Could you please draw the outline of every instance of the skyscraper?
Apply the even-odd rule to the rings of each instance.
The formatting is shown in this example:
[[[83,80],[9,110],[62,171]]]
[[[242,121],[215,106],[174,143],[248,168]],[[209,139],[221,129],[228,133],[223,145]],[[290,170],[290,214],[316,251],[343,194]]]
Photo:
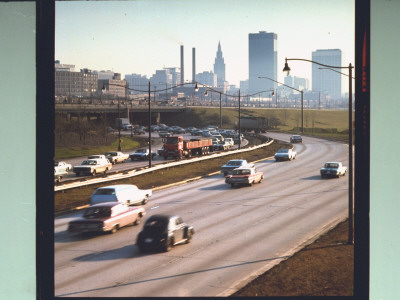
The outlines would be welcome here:
[[[217,84],[219,87],[224,86],[225,78],[225,66],[224,59],[222,55],[221,46],[220,42],[219,41],[218,46],[217,54],[216,56],[214,66],[214,72],[217,76]]]
[[[275,80],[277,80],[277,34],[273,33],[268,33],[264,31],[260,31],[259,33],[249,34],[249,92],[250,94],[265,90],[276,89],[277,85],[275,82],[267,79],[259,79],[258,76],[265,76]]]
[[[316,64],[312,64],[312,90],[315,92],[322,92],[326,93],[330,95],[332,99],[340,99],[341,97],[342,91],[341,87],[342,75],[338,73],[331,70],[321,69],[318,68],[322,67]],[[317,50],[312,53],[312,60],[319,63],[332,66],[342,66],[342,51],[339,49],[327,49],[325,50]],[[334,70],[340,71],[340,69],[336,69]]]

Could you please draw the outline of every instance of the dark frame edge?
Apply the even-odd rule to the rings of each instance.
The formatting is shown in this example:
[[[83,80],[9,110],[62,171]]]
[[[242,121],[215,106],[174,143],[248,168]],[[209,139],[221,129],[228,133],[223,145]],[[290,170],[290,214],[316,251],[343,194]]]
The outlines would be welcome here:
[[[369,218],[370,208],[370,109],[370,63],[371,59],[370,54],[370,0],[355,0],[355,58],[356,72],[355,70],[356,85],[355,92],[356,96],[355,103],[355,146],[356,151],[355,160],[355,173],[354,184],[355,188],[354,199],[354,235],[355,239],[354,246],[354,299],[369,299],[369,290],[370,282],[369,278],[370,240],[370,222]]]
[[[54,95],[55,90],[54,83],[54,63],[55,23],[55,1],[51,0],[36,0],[36,7],[36,117],[36,299],[54,299],[54,222],[48,217],[54,215],[54,187],[53,183],[54,131],[55,122]]]

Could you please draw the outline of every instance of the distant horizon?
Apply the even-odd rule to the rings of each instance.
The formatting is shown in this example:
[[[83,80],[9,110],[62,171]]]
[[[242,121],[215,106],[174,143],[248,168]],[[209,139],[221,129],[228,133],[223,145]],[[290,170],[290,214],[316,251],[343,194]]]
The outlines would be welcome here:
[[[74,65],[77,70],[84,69],[120,73],[123,80],[126,75],[137,74],[150,78],[156,71],[166,68],[180,68],[180,46],[184,45],[184,79],[190,81],[192,77],[192,48],[196,48],[196,74],[212,71],[219,42],[226,67],[226,81],[240,88],[240,81],[248,80],[248,34],[263,31],[277,33],[278,73],[278,81],[283,82],[286,75],[282,72],[285,57],[311,59],[312,52],[318,50],[341,49],[343,66],[354,63],[355,25],[355,14],[354,1],[342,0],[333,1],[325,0],[306,0],[299,3],[295,0],[283,0],[276,3],[269,0],[262,1],[252,0],[172,0],[166,1],[146,0],[136,1],[56,1],[56,27],[55,59],[61,63]],[[311,87],[311,63],[303,62],[291,62],[292,76],[309,79]],[[342,93],[348,92],[347,81],[343,78]]]

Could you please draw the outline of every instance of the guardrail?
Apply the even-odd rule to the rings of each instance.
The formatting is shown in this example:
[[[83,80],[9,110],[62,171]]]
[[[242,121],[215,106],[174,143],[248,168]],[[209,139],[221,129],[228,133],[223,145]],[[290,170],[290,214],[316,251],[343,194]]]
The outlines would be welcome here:
[[[133,177],[158,170],[180,165],[188,164],[201,161],[233,154],[238,153],[246,152],[271,145],[275,141],[272,139],[266,143],[246,148],[208,155],[189,159],[180,161],[173,162],[165,164],[160,164],[153,167],[140,170],[123,171],[122,173],[119,173],[100,178],[95,178],[83,181],[70,183],[71,184],[65,184],[61,186],[56,186],[54,190],[55,192],[94,184]]]

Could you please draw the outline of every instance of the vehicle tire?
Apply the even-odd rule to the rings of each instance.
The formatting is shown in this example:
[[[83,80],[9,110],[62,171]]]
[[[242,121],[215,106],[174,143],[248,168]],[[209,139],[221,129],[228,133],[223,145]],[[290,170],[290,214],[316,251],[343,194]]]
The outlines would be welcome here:
[[[148,202],[149,198],[148,194],[147,196],[146,194],[145,197],[142,201],[142,203],[141,201],[142,205],[144,205]]]
[[[92,175],[93,176],[97,175],[96,174],[96,170],[93,170]]]
[[[140,214],[139,213],[134,223],[132,224],[136,225],[139,225],[141,223],[142,215]]]
[[[261,176],[260,181],[257,183],[261,183],[263,180],[263,176]]]
[[[187,244],[191,242],[192,236],[192,234],[191,230],[188,230],[187,234],[186,241]]]
[[[69,172],[69,168],[66,168],[66,172]]]
[[[173,246],[174,242],[173,243],[173,238],[168,238],[167,242],[166,243],[164,251],[167,252],[171,250]]]
[[[118,225],[114,225],[110,231],[110,234],[113,234],[117,232],[118,230]]]

